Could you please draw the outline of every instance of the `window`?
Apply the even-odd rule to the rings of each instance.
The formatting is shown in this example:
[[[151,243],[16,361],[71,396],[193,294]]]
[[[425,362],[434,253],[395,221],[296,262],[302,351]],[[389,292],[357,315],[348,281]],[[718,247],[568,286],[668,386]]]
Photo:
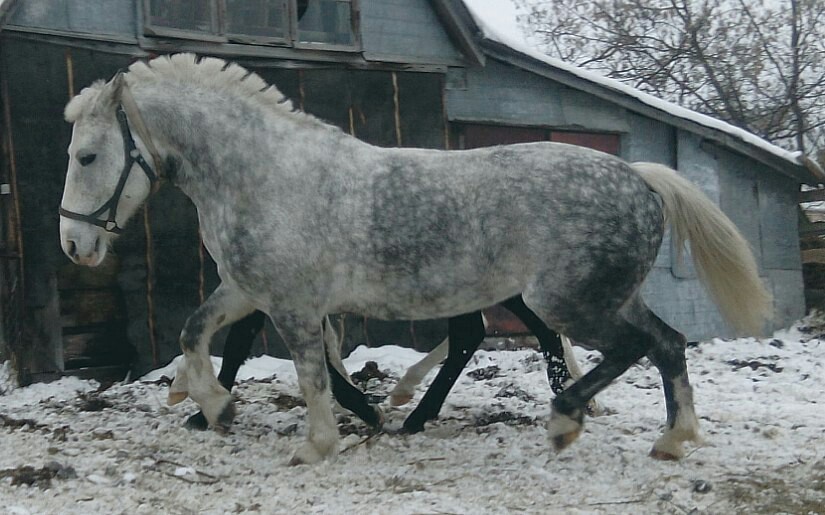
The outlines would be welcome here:
[[[149,25],[161,28],[177,29],[183,31],[198,33],[210,34],[218,32],[217,13],[213,8],[211,0],[181,0],[177,1],[149,0],[148,16],[149,20]]]
[[[146,25],[145,34],[152,36],[161,36],[222,42],[234,42],[250,44],[292,46],[303,48],[317,48],[325,50],[354,50],[358,48],[356,4],[357,0],[144,0]]]
[[[297,42],[307,44],[326,44],[338,46],[351,46],[355,44],[354,37],[351,0],[305,0],[305,13],[297,12]]]

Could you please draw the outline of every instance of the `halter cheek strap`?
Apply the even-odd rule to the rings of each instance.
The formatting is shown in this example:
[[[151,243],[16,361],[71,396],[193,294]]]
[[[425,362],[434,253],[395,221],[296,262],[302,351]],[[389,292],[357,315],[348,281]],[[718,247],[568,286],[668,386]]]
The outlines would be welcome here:
[[[88,223],[102,228],[108,232],[120,234],[124,231],[116,222],[118,205],[133,165],[137,163],[144,172],[153,186],[159,182],[159,176],[152,169],[136,147],[127,119],[125,108],[133,112],[133,123],[152,156],[157,170],[160,160],[156,149],[152,143],[141,117],[127,86],[124,85],[122,96],[122,103],[116,111],[116,115],[123,139],[125,161],[116,187],[112,195],[101,207],[89,214],[83,214],[70,211],[60,206],[59,214],[64,217]],[[99,217],[108,212],[108,216],[104,218]]]

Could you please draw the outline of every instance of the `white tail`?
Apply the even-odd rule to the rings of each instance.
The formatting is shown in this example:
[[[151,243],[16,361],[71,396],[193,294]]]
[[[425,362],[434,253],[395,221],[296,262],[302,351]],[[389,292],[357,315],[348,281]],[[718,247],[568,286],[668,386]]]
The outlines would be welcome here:
[[[772,317],[772,299],[758,275],[758,268],[748,243],[727,216],[697,187],[666,166],[654,163],[633,163],[632,167],[637,171],[653,191],[661,196],[666,219],[672,226],[675,246],[680,258],[685,242],[689,242],[692,258],[699,278],[729,324],[738,331],[757,336],[763,332],[765,321]]]

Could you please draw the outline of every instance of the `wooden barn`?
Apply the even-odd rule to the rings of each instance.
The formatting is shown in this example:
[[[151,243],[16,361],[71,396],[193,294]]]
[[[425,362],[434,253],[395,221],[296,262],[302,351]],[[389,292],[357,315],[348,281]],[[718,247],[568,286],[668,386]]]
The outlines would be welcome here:
[[[11,358],[24,383],[71,373],[123,378],[129,370],[133,377],[166,362],[179,352],[177,339],[185,318],[218,283],[214,265],[200,243],[195,209],[180,192],[168,186],[155,195],[117,243],[113,254],[100,269],[86,269],[71,264],[59,247],[57,212],[66,168],[70,128],[61,115],[67,100],[97,78],[108,78],[134,60],[169,52],[188,51],[235,60],[273,83],[303,109],[375,145],[458,149],[522,141],[551,140],[588,146],[632,160],[656,161],[672,166],[697,183],[731,216],[752,244],[763,275],[775,297],[774,329],[802,316],[804,304],[797,215],[800,184],[817,182],[792,155],[720,122],[686,111],[623,86],[540,56],[496,36],[495,29],[460,0],[5,0],[0,6],[0,123],[3,137],[0,164],[0,299],[2,310],[0,362]],[[727,330],[700,286],[692,269],[676,261],[667,240],[644,290],[653,309],[693,340],[727,334]],[[352,315],[347,317],[347,345],[393,343],[426,349],[445,336],[445,321],[383,322]],[[254,351],[284,355],[278,337],[270,327]],[[519,332],[521,327],[494,311],[491,332]]]

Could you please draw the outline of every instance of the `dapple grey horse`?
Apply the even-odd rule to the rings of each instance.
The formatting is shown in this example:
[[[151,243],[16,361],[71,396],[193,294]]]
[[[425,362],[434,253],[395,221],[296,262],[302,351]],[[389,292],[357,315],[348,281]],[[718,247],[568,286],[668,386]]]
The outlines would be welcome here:
[[[209,358],[209,344],[214,331],[258,309],[267,313],[291,351],[308,412],[308,438],[294,453],[291,463],[313,463],[337,454],[338,434],[332,413],[322,337],[322,320],[327,313],[351,312],[384,319],[424,319],[470,313],[521,293],[525,304],[551,328],[604,353],[604,361],[554,399],[547,432],[557,450],[569,445],[581,432],[586,402],[644,355],[648,357],[662,373],[668,424],[652,450],[653,457],[676,458],[683,454],[683,441],[697,438],[698,428],[685,361],[685,338],[651,312],[638,293],[660,247],[666,221],[672,225],[678,249],[688,240],[696,270],[729,323],[742,331],[759,332],[772,306],[747,243],[723,213],[693,185],[662,165],[628,163],[604,153],[559,143],[535,143],[461,151],[373,147],[307,114],[294,111],[285,97],[255,74],[221,60],[182,54],[132,64],[127,72],[85,89],[66,106],[65,118],[74,124],[61,212],[61,245],[75,263],[94,266],[104,259],[110,241],[151,192],[157,178],[167,179],[187,194],[197,207],[204,244],[217,264],[222,283],[186,322],[179,339],[185,356],[168,393],[171,404],[191,396],[214,428],[227,428],[234,416],[230,393],[217,382]]]

